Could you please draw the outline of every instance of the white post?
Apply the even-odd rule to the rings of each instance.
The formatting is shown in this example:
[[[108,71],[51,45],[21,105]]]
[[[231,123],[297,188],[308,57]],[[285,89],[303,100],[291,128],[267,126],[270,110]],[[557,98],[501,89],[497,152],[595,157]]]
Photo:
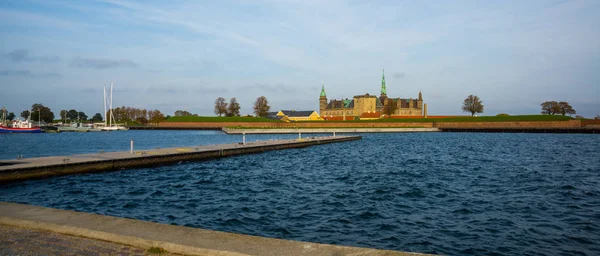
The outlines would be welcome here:
[[[133,154],[134,152],[134,142],[132,138],[130,141],[130,154]]]
[[[246,136],[245,138],[246,133],[244,131],[243,134],[243,145],[246,145]]]
[[[298,139],[301,140],[301,132],[299,132],[299,136]]]
[[[336,137],[335,130],[333,133],[333,137]]]

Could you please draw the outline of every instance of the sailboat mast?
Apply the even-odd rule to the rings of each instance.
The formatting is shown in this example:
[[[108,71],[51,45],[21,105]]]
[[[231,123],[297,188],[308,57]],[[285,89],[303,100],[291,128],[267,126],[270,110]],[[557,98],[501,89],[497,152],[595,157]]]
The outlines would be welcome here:
[[[106,92],[106,86],[104,86],[103,91],[103,95],[104,99],[103,104],[104,102],[104,113],[103,113],[105,117],[104,120],[104,127],[106,127],[107,123],[108,114],[107,111]]]
[[[113,93],[112,95],[113,89],[113,82],[111,82],[110,93],[110,113],[111,117],[110,121],[110,125],[112,128],[112,120],[114,119],[113,112],[113,107],[112,103],[113,99],[112,97]]]

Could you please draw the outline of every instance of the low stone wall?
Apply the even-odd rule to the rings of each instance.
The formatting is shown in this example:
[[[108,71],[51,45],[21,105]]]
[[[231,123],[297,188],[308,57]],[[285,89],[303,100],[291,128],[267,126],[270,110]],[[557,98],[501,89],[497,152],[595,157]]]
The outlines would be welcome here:
[[[583,126],[581,120],[557,121],[523,121],[501,122],[435,122],[434,118],[431,122],[333,122],[329,121],[317,122],[292,122],[288,123],[282,122],[161,122],[158,127],[165,128],[211,128],[220,129],[224,127],[269,128],[367,128],[410,128],[414,127],[431,128],[474,128],[478,129],[493,128],[579,128]],[[595,125],[591,121],[590,125]]]
[[[292,122],[288,123],[282,122],[163,122],[159,123],[159,127],[164,128],[212,128],[235,127],[255,127],[260,128],[264,127],[283,128],[293,128],[297,127],[306,128],[375,128],[388,127],[399,128],[414,127],[433,128],[433,122],[328,122],[322,121],[324,122]]]
[[[441,128],[454,128],[475,129],[498,128],[581,128],[581,120],[570,120],[568,121],[525,121],[503,122],[438,122],[434,123],[434,127]]]
[[[600,120],[584,120],[586,121],[581,121],[582,128],[583,127],[600,127]]]

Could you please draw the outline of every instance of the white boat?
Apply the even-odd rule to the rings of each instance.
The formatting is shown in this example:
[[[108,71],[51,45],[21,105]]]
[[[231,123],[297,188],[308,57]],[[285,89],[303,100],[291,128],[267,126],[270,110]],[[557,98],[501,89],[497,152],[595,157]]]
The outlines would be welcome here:
[[[104,127],[100,127],[101,132],[102,131],[113,131],[128,130],[128,128],[124,126],[116,124],[116,120],[114,118],[112,103],[113,99],[113,93],[112,95],[113,89],[113,82],[111,82],[110,91],[110,96],[107,102],[106,87],[104,87],[104,113],[110,114],[108,118],[107,116],[105,119]],[[107,104],[109,108],[109,109],[108,113],[107,111]]]

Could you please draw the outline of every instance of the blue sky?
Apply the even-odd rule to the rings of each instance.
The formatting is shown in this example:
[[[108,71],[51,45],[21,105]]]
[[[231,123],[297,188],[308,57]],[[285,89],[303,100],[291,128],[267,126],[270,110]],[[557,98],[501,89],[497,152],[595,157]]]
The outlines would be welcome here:
[[[160,110],[169,115],[179,108],[202,115],[213,115],[213,101],[218,97],[238,97],[244,115],[251,113],[253,100],[262,95],[267,97],[273,109],[317,110],[321,81],[325,83],[328,98],[347,98],[364,93],[379,94],[381,73],[385,67],[388,95],[392,97],[415,98],[421,90],[430,115],[460,115],[462,101],[470,94],[478,95],[483,101],[486,115],[540,113],[540,102],[551,100],[568,101],[581,115],[592,117],[600,113],[600,1],[338,1],[334,0],[176,1],[91,0],[87,1],[33,0],[6,0],[0,2],[0,104],[16,114],[38,102],[48,106],[56,113],[63,109],[76,109],[91,114],[102,111],[102,86],[111,82],[115,83],[114,104]]]

